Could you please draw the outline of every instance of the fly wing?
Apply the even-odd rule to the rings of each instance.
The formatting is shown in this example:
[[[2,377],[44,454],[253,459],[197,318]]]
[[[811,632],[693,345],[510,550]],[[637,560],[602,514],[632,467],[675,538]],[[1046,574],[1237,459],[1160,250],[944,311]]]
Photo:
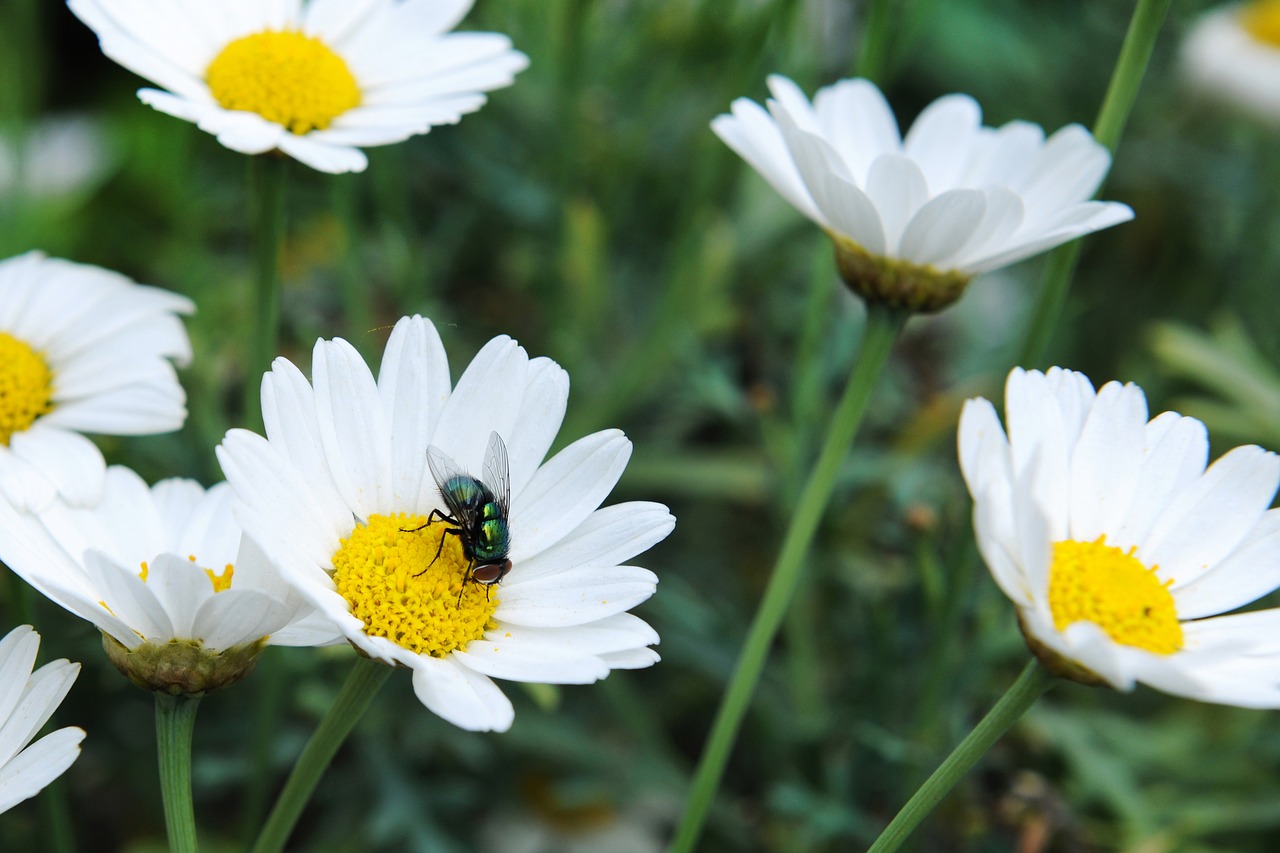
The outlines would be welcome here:
[[[466,509],[445,486],[449,481],[459,477],[470,478],[468,474],[460,468],[454,460],[434,445],[427,447],[427,460],[428,466],[439,492],[449,511],[450,515],[462,521],[466,521],[462,517]]]
[[[511,492],[508,457],[506,447],[500,435],[496,431],[491,433],[484,464],[483,483],[495,497],[505,519],[509,512],[511,499]]]

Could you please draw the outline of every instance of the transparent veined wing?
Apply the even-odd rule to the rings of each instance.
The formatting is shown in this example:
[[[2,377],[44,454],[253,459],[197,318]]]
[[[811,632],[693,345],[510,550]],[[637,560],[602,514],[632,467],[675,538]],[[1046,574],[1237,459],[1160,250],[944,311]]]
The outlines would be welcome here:
[[[504,441],[496,431],[491,433],[484,464],[483,483],[493,495],[498,504],[504,517],[510,513],[511,492],[508,456]]]
[[[465,522],[471,513],[471,508],[462,500],[464,496],[455,488],[450,487],[451,482],[455,483],[459,480],[475,480],[468,473],[462,470],[454,460],[434,445],[427,447],[427,458],[428,466],[439,492],[447,507],[451,516]]]

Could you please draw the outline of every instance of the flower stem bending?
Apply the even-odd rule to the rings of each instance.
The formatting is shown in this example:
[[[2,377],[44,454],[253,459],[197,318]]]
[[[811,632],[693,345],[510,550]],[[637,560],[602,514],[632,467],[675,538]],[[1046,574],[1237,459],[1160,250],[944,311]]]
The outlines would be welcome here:
[[[253,848],[253,853],[278,853],[282,850],[321,777],[339,748],[364,713],[382,684],[391,673],[392,666],[360,656],[349,674],[339,694],[302,751]]]
[[[792,515],[771,577],[715,719],[693,781],[685,811],[670,850],[685,853],[694,849],[776,633],[802,576],[805,558],[835,485],[838,472],[864,416],[873,389],[908,315],[907,313],[869,303],[867,321],[857,360],[819,455]]]
[[[160,780],[170,852],[175,853],[197,853],[197,837],[191,786],[191,748],[196,714],[200,701],[200,697],[176,696],[156,691],[156,730]]]
[[[1138,0],[1113,74],[1093,129],[1094,137],[1114,153],[1124,130],[1161,26],[1172,0]],[[1021,346],[1017,364],[1028,368],[1038,366],[1045,357],[1050,342],[1059,323],[1081,250],[1081,243],[1078,239],[1051,252],[1031,320]]]
[[[254,430],[261,426],[259,391],[261,374],[269,369],[271,360],[277,355],[281,296],[279,276],[280,255],[285,229],[285,186],[288,160],[281,156],[266,154],[249,158],[250,186],[254,209],[256,305],[253,322],[247,324],[252,336],[246,349],[243,426]]]
[[[1024,668],[1016,681],[999,701],[916,792],[870,848],[867,853],[888,853],[897,849],[918,825],[991,746],[1008,730],[1053,683],[1053,677],[1033,658]]]

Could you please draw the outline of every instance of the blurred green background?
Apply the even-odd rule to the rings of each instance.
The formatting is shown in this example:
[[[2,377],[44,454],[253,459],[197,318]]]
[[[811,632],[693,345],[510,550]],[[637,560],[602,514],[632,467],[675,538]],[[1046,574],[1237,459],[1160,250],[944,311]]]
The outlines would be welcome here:
[[[853,357],[863,310],[835,281],[827,241],[712,134],[707,123],[740,95],[763,100],[767,73],[784,72],[809,92],[854,70],[865,8],[837,0],[482,0],[464,27],[507,32],[533,65],[479,113],[395,147],[372,149],[367,173],[333,178],[290,163],[282,352],[306,370],[315,338],[343,336],[372,357],[399,316],[420,312],[438,323],[456,372],[490,336],[505,333],[567,367],[574,385],[561,444],[607,425],[626,429],[637,451],[613,499],[663,500],[680,520],[673,536],[639,560],[662,578],[657,596],[636,611],[661,633],[663,663],[585,688],[507,687],[518,707],[514,727],[503,735],[463,733],[431,715],[413,698],[408,678],[392,678],[333,764],[293,840],[302,851],[661,850],[779,544],[790,506]],[[700,850],[838,851],[863,849],[924,777],[1006,688],[1027,658],[1011,609],[977,558],[953,448],[958,406],[967,395],[998,396],[1039,280],[1042,258],[978,280],[954,310],[910,323],[851,457],[732,761]],[[1144,385],[1154,412],[1171,407],[1208,419],[1217,452],[1246,441],[1280,448],[1280,151],[1275,133],[1189,96],[1177,70],[1178,42],[1205,2],[1174,3],[1103,197],[1130,203],[1138,219],[1090,239],[1051,362]],[[87,138],[50,161],[83,172],[52,193],[0,185],[0,258],[35,248],[183,292],[196,300],[187,428],[169,437],[101,440],[107,455],[148,477],[221,478],[211,449],[241,418],[240,342],[253,308],[245,157],[135,100],[140,80],[102,57],[93,35],[56,1],[6,0],[0,43],[3,137],[12,143],[70,118]],[[1142,688],[1131,696],[1061,684],[985,758],[908,845],[926,851],[1272,851],[1280,848],[1280,717],[1177,700]],[[1112,0],[905,0],[891,6],[895,22],[878,78],[904,125],[935,96],[966,91],[982,103],[987,122],[1092,123],[1132,7]],[[202,703],[195,740],[195,788],[204,850],[239,850],[342,680],[351,652],[269,649],[254,677]],[[56,721],[87,729],[83,755],[61,781],[81,850],[151,851],[164,848],[150,699],[109,667],[92,627],[38,600],[43,660],[66,656],[86,666]],[[38,798],[0,816],[0,850],[40,850],[49,845]],[[17,623],[18,606],[6,585],[0,629]]]

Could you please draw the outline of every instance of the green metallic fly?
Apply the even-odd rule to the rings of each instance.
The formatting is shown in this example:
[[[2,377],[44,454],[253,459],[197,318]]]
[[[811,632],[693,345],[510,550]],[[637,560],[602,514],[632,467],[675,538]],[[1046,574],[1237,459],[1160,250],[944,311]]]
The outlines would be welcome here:
[[[434,446],[427,447],[428,466],[449,513],[433,508],[426,523],[410,532],[422,529],[438,519],[452,526],[444,531],[431,565],[439,559],[446,535],[458,536],[469,566],[459,596],[459,604],[467,582],[476,582],[489,587],[501,581],[513,566],[508,556],[510,548],[510,531],[508,517],[510,506],[510,481],[507,451],[502,438],[494,431],[490,437],[485,457],[483,479],[479,479],[464,471],[448,456]]]

